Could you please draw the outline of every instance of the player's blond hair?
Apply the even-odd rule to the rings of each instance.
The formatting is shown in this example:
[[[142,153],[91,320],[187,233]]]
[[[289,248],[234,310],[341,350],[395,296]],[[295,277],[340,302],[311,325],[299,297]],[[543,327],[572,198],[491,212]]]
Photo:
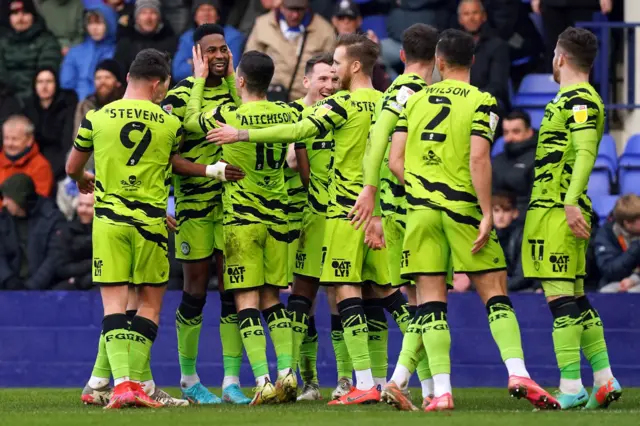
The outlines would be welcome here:
[[[640,218],[640,196],[633,194],[628,194],[620,197],[616,203],[613,213],[614,220],[621,225],[625,222],[633,221]]]

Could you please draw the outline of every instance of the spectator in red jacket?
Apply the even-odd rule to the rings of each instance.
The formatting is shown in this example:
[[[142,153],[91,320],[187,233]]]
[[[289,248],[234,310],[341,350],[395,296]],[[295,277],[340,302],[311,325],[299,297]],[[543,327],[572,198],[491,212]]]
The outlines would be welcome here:
[[[0,185],[8,178],[15,174],[26,174],[34,181],[36,194],[47,198],[51,195],[54,180],[50,164],[40,152],[34,138],[34,126],[25,116],[15,115],[8,118],[3,125],[3,149],[0,155]]]

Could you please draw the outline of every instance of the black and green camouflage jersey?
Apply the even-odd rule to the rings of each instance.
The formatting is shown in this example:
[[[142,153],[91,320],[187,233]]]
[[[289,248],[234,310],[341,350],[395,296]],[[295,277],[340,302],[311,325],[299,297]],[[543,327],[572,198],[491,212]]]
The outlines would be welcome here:
[[[182,137],[182,128],[179,120],[161,109],[157,104],[143,100],[123,99],[111,103],[99,109],[89,111],[81,123],[74,145],[75,149],[86,152],[93,151],[95,162],[95,217],[116,224],[134,225],[138,230],[145,225],[161,223],[165,221],[168,191],[165,182],[170,165],[170,157],[178,152],[180,141]],[[151,240],[155,237],[142,229],[141,235]],[[165,247],[167,238],[163,238]]]
[[[287,143],[270,144],[245,142],[223,146],[222,160],[243,169],[245,176],[241,181],[224,183],[223,201],[225,225],[242,225],[259,223],[271,225],[286,225],[288,221],[288,197],[284,180],[284,165],[286,161]],[[188,105],[185,120],[185,130],[198,126],[205,132],[217,126],[216,120],[240,129],[253,129],[270,127],[279,124],[295,123],[296,113],[288,104],[281,102],[257,101],[244,104],[239,107],[227,105],[202,113],[200,106],[204,79],[196,79]]]
[[[289,212],[288,216],[289,222],[301,222],[304,209],[307,202],[307,191],[302,182],[300,174],[297,171],[293,170],[285,163],[284,169],[285,183],[289,197]],[[298,121],[302,112],[306,106],[305,106],[303,98],[289,103],[289,105],[295,113],[295,121]]]
[[[560,90],[554,100],[546,105],[544,117],[540,128],[536,152],[534,181],[529,209],[550,208],[558,207],[563,208],[565,204],[578,205],[586,212],[591,213],[591,201],[586,195],[588,180],[594,164],[600,141],[604,132],[605,110],[601,98],[589,83],[581,83],[566,87]],[[577,155],[586,154],[584,162],[576,162]]]
[[[472,183],[470,168],[470,140],[472,135],[483,137],[492,144],[498,121],[496,100],[489,94],[482,92],[469,84],[455,80],[444,80],[426,88],[411,97],[396,126],[396,132],[408,132],[405,153],[405,186],[408,209],[420,209],[429,208],[445,210],[451,214],[457,209],[478,205],[477,195]]]
[[[207,178],[182,176],[174,175],[173,181],[176,204],[176,218],[179,224],[188,219],[199,218],[221,214],[221,210],[214,207],[221,205],[222,185],[220,181]],[[222,151],[220,147],[206,141],[204,132],[198,131],[186,131],[184,141],[181,146],[180,152],[182,157],[193,162],[201,164],[213,164],[220,159]],[[202,105],[202,111],[207,111],[225,105],[240,105],[240,99],[236,96],[235,79],[233,75],[224,79],[220,85],[213,87],[205,87]],[[190,96],[194,81],[194,77],[187,77],[170,90],[161,105],[166,112],[175,116],[183,123],[187,107],[186,106]]]
[[[382,98],[376,105],[373,126],[380,121],[383,132],[391,137],[400,115],[410,97],[427,86],[425,81],[418,74],[413,73],[409,74],[403,74],[396,78],[392,84],[384,93]],[[405,188],[391,172],[388,166],[389,158],[390,142],[387,147],[380,171],[380,198],[381,212],[384,216],[396,213],[401,214],[406,214]]]

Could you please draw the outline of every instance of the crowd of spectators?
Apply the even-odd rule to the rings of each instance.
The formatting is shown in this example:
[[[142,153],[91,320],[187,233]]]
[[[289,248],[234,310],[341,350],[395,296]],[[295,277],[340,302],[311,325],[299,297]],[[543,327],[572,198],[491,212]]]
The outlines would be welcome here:
[[[539,291],[539,283],[524,279],[520,262],[522,228],[533,178],[537,132],[526,112],[510,110],[510,80],[515,87],[526,73],[550,70],[552,51],[558,32],[578,20],[591,20],[594,13],[611,13],[619,2],[612,0],[533,0],[529,3],[517,0],[204,0],[0,0],[0,122],[2,147],[0,157],[0,289],[91,289],[91,229],[93,199],[79,194],[74,183],[65,177],[64,164],[82,118],[90,109],[99,108],[122,97],[126,84],[126,71],[138,51],[151,47],[171,53],[174,84],[192,74],[191,52],[194,27],[207,23],[224,24],[226,38],[236,66],[244,50],[258,50],[272,57],[277,67],[270,90],[270,99],[295,100],[303,95],[302,77],[305,61],[319,52],[330,51],[338,34],[363,33],[381,46],[382,54],[374,70],[374,87],[383,91],[402,70],[399,54],[402,31],[413,23],[423,22],[441,29],[456,27],[472,34],[477,43],[476,55],[470,83],[496,96],[501,111],[504,151],[494,159],[494,221],[509,264],[509,288],[513,291]],[[595,232],[593,255],[598,266],[591,285],[607,291],[640,291],[640,202],[637,196],[625,196],[619,200],[610,222]],[[465,291],[474,285],[465,275],[455,275],[455,291]],[[174,263],[170,287],[181,288],[181,267]],[[537,30],[533,13],[540,14],[545,31]]]

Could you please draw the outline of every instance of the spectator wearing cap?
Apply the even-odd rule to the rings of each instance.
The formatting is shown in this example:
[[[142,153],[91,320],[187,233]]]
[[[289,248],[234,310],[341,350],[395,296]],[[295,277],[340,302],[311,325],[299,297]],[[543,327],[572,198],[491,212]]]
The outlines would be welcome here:
[[[366,34],[369,39],[379,44],[379,40],[374,32],[369,29],[366,33],[361,29],[362,21],[362,16],[358,5],[354,2],[350,0],[341,0],[335,6],[331,21],[338,36],[356,33],[359,34]],[[385,91],[389,87],[390,83],[389,78],[386,72],[385,67],[379,60],[374,66],[372,78],[372,83],[374,88],[381,91]]]
[[[191,76],[193,72],[192,65],[192,49],[194,45],[193,36],[195,28],[204,24],[217,24],[220,20],[220,4],[218,0],[195,0],[192,5],[192,14],[194,26],[183,33],[180,37],[176,54],[172,61],[172,77],[175,81],[179,81]],[[224,26],[225,40],[234,57],[234,68],[237,67],[241,57],[245,40],[245,36],[240,31],[229,25]]]
[[[63,180],[66,176],[65,168],[66,154],[72,145],[74,136],[74,116],[77,103],[77,97],[74,91],[60,88],[56,70],[46,67],[38,71],[34,80],[34,95],[26,102],[24,113],[35,126],[35,139],[38,144],[40,151],[49,162],[56,181]]]
[[[41,153],[34,139],[34,126],[25,116],[15,115],[8,118],[3,125],[3,143],[0,155],[0,184],[15,174],[26,174],[34,180],[36,192],[40,195],[46,197],[51,195],[53,184],[53,174],[49,163]]]
[[[61,65],[60,78],[61,87],[65,89],[71,89],[75,91],[79,100],[83,100],[94,92],[94,75],[97,64],[106,59],[113,58],[116,44],[117,24],[117,14],[109,7],[102,3],[92,4],[88,9],[84,18],[86,33],[85,42],[73,47],[65,57]]]
[[[129,68],[135,57],[142,49],[152,48],[174,55],[177,47],[177,38],[169,25],[166,25],[162,18],[160,4],[160,0],[137,0],[135,4],[134,17],[134,25],[127,28],[117,42],[115,53],[115,58],[124,73],[128,72]]]
[[[52,287],[58,262],[55,249],[56,239],[64,220],[52,200],[38,195],[32,178],[24,174],[15,174],[0,184],[0,191],[3,201],[3,209],[0,213],[0,289],[21,290],[46,290]]]
[[[84,23],[83,19],[84,11],[84,7],[83,0],[36,0],[38,9],[45,21],[47,27],[57,39],[61,47],[62,54],[66,55],[71,47],[83,42],[84,30]]]
[[[32,0],[11,0],[9,6],[8,13],[11,27],[8,34],[0,38],[0,80],[9,84],[21,102],[27,100],[33,92],[32,82],[37,69],[48,66],[57,69],[62,59],[60,47],[56,39],[47,29],[44,21],[37,12]]]
[[[332,50],[335,40],[335,34],[331,25],[323,18],[311,10],[308,0],[283,0],[281,5],[272,11],[257,18],[255,25],[248,39],[245,51],[256,50],[268,55],[273,59],[275,66],[275,71],[272,81],[272,86],[279,86],[286,91],[291,87],[287,97],[290,101],[304,96],[305,92],[302,79],[306,62],[314,55]]]

